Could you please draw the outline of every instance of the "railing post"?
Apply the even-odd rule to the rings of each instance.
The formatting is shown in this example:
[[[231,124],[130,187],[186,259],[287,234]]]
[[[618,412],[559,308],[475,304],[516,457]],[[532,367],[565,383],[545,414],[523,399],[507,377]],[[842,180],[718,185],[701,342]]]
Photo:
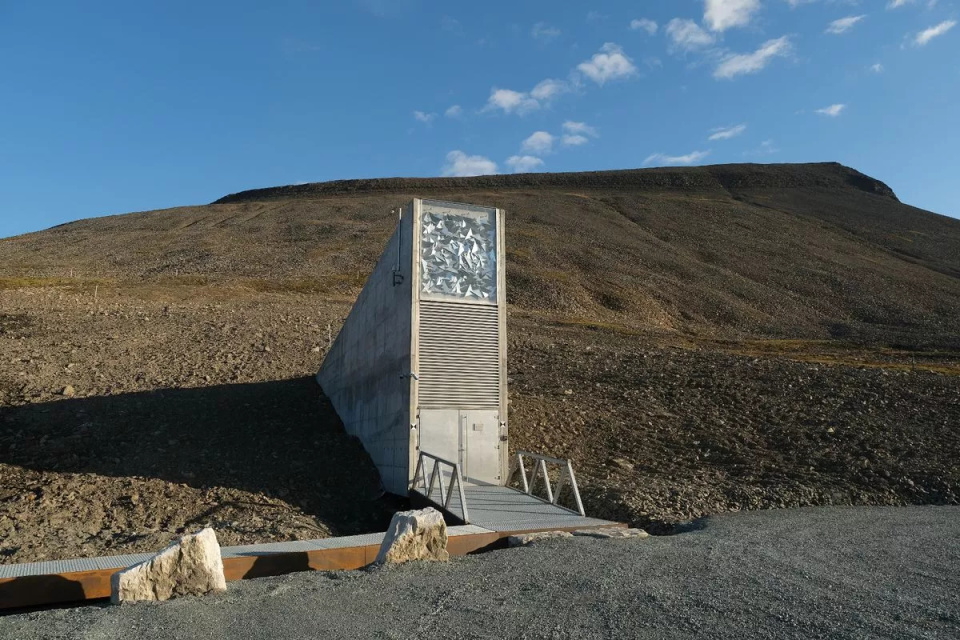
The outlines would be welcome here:
[[[517,455],[519,468],[521,476],[524,492],[528,494],[530,493],[530,487],[528,483],[522,454],[518,452]]]
[[[445,495],[444,491],[442,474],[442,470],[440,470],[440,461],[435,459],[434,465],[434,469],[438,471],[438,485],[440,496],[440,504],[445,504]]]
[[[540,463],[544,478],[548,499],[550,503],[554,502],[553,494],[546,465],[546,460],[541,458]]]
[[[423,462],[423,456],[421,452],[418,456],[417,464],[415,468],[415,472],[413,475],[412,485],[412,489],[416,490],[417,486],[418,476],[420,475]]]
[[[459,465],[454,465],[454,471],[456,475],[457,483],[463,516],[464,524],[469,524],[469,517],[467,504],[463,487],[462,477],[460,472]]]
[[[531,473],[531,477],[529,486],[527,490],[527,494],[532,494],[535,487],[537,478],[540,472],[541,467],[540,466],[539,461],[535,459],[533,467]]]
[[[427,490],[426,497],[430,500],[438,471],[438,465],[435,460],[433,468],[430,478],[430,482]],[[441,486],[442,484],[442,478],[441,480]]]
[[[552,503],[557,504],[561,495],[562,490],[564,487],[564,483],[567,476],[566,472],[567,470],[565,466],[561,471],[557,486]]]
[[[419,456],[419,461],[418,465],[420,469],[421,477],[423,484],[424,490],[427,491],[427,479],[425,467],[424,454],[421,452]]]
[[[568,458],[566,465],[577,507],[579,513],[582,517],[586,517],[578,487],[572,467],[572,462]]]

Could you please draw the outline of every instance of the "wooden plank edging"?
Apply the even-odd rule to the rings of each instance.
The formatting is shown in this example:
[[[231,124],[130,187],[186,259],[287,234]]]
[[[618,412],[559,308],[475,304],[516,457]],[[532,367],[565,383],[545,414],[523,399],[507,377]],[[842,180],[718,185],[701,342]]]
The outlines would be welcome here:
[[[353,547],[332,548],[293,552],[262,552],[223,558],[224,572],[227,581],[282,575],[295,572],[312,570],[323,571],[355,570],[368,566],[375,561],[380,545],[372,544]],[[124,569],[114,568],[6,578],[0,579],[0,610],[59,604],[109,598],[111,576]],[[467,534],[448,537],[448,551],[451,557],[461,556],[490,547],[509,536],[546,531],[572,531],[587,527],[567,527]],[[609,527],[627,527],[621,523],[610,523]]]
[[[114,568],[6,578],[0,579],[0,610],[109,598],[111,592],[110,577],[124,568]],[[380,544],[321,549],[297,552],[253,553],[223,559],[225,579],[229,581],[287,574],[292,572],[316,570],[321,571],[356,570],[372,564],[376,558]],[[493,544],[500,538],[499,534],[492,532],[448,537],[448,551],[451,556],[465,555]]]

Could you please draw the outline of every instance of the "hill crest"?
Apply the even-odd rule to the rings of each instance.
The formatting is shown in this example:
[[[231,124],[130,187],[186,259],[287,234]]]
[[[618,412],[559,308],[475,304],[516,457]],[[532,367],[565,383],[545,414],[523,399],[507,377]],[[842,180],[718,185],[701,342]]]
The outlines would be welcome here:
[[[403,192],[475,189],[570,188],[595,189],[628,188],[632,190],[663,190],[698,191],[721,190],[732,193],[741,189],[797,188],[851,188],[899,201],[893,190],[883,182],[835,162],[800,164],[727,164],[692,167],[675,167],[578,172],[503,174],[469,177],[413,178],[376,178],[343,180],[271,187],[247,190],[225,196],[212,204],[225,204],[266,200],[397,191]]]

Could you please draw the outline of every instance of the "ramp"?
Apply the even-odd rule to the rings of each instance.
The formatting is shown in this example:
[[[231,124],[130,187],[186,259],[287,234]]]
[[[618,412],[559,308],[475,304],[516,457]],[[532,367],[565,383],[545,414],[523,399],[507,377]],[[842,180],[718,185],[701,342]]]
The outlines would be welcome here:
[[[520,476],[523,491],[506,486],[465,482],[458,463],[421,450],[409,495],[416,501],[434,506],[466,524],[472,524],[495,532],[531,532],[545,530],[563,530],[622,525],[609,521],[586,517],[571,460],[561,459],[523,451],[516,452],[516,464],[510,478]],[[578,510],[569,509],[557,503],[564,488],[569,489]],[[541,498],[533,493],[539,479],[546,498]],[[533,461],[532,474],[527,473],[526,461]],[[549,466],[553,466],[555,482],[551,480]]]
[[[610,521],[582,516],[570,510],[512,488],[490,485],[464,485],[464,495],[467,503],[470,523],[491,531],[519,533],[546,530],[567,530],[621,525]],[[455,492],[446,508],[446,512],[463,521],[464,511],[459,495]],[[424,500],[428,500],[424,494],[416,490],[417,495]]]

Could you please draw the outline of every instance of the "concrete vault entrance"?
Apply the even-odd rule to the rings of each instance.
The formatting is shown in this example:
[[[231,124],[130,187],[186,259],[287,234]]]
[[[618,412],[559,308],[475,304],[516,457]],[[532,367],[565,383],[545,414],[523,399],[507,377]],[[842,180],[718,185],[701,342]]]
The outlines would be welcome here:
[[[506,315],[503,229],[504,212],[498,208],[417,198],[401,209],[397,226],[316,376],[348,431],[360,439],[379,470],[384,487],[392,493],[432,503],[460,521],[499,531],[598,526],[610,523],[586,518],[570,461],[517,451],[517,469],[523,481],[523,491],[509,488],[506,365]],[[564,488],[570,493],[577,509],[562,507],[557,503]],[[547,499],[536,496],[533,491],[538,479]],[[523,459],[534,462],[528,483]]]
[[[465,482],[478,485],[504,485],[507,477],[507,432],[505,275],[503,265],[503,211],[497,208],[416,198],[401,210],[398,226],[364,287],[316,377],[349,432],[360,438],[379,470],[386,490],[406,496],[422,450],[457,464]]]

